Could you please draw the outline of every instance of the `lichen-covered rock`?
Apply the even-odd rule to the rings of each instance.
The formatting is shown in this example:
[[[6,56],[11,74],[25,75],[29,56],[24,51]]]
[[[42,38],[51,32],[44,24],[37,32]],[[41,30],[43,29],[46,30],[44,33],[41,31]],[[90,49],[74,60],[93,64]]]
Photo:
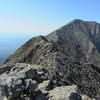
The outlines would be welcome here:
[[[14,98],[19,97],[22,92],[24,91],[24,87],[22,83],[22,80],[15,76],[11,76],[6,74],[4,74],[0,76],[0,88],[1,98],[3,95],[5,99],[5,97],[8,98]],[[1,100],[3,100],[2,98]]]
[[[47,81],[44,81],[38,85],[38,89],[44,94],[47,94],[49,89],[51,88],[49,88],[51,84],[49,83],[51,83],[50,80],[45,80]]]
[[[83,100],[96,100],[98,99],[93,99],[91,98],[86,95],[81,94],[83,95],[81,95],[82,99]]]
[[[41,76],[40,72],[43,71],[37,68],[40,66],[26,64],[20,63],[18,63],[14,65],[8,73],[5,73],[0,76],[0,98],[1,96],[0,100],[8,99],[13,100],[23,100],[23,99],[27,100],[27,98],[30,98],[30,100],[34,99],[37,100],[46,100],[42,98],[46,98],[45,95],[43,95],[41,91],[37,88],[38,86],[38,82],[42,81],[41,80]]]
[[[22,63],[19,63],[15,64],[15,65],[11,70],[9,74],[12,76],[15,76],[22,79],[31,79],[39,81],[41,81],[40,76],[37,71],[36,67],[39,67],[34,65],[33,66],[28,64]]]
[[[60,79],[58,76],[63,74],[60,71],[58,75],[57,71],[56,73],[54,73],[55,71],[56,70],[52,69],[45,68],[41,66],[37,65],[33,65],[21,63],[18,63],[14,65],[9,72],[5,73],[0,75],[0,100],[33,100],[82,100],[80,93],[76,85],[65,86],[61,86],[57,87],[57,83],[58,85],[62,80],[61,76]],[[66,75],[68,74],[67,72]],[[74,74],[76,75],[75,72]],[[84,100],[84,98],[82,99]]]
[[[4,73],[9,72],[12,67],[13,66],[8,64],[6,65],[7,64],[3,65],[4,64],[0,65],[0,75]]]
[[[49,100],[82,100],[81,96],[78,90],[77,86],[73,85],[74,86],[65,86],[57,87],[54,89],[50,91],[49,90],[49,94],[48,97],[49,95]]]
[[[5,100],[6,99],[6,95],[5,88],[4,86],[0,86],[0,100]]]

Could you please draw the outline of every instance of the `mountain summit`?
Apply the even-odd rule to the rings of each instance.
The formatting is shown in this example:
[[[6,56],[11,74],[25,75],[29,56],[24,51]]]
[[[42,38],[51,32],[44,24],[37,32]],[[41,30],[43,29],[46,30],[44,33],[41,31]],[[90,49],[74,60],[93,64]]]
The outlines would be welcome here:
[[[84,21],[77,19],[68,24],[60,28],[54,32],[50,34],[47,36],[48,40],[54,41],[55,42],[59,45],[61,42],[60,48],[62,45],[62,50],[67,54],[71,54],[70,56],[73,58],[77,59],[79,61],[90,63],[92,63],[96,65],[99,65],[100,61],[100,44],[99,46],[100,42],[100,24],[97,23],[92,21],[88,22],[90,21]]]
[[[54,59],[56,55],[60,53],[59,57],[61,57],[61,55],[63,55],[69,59],[75,61],[77,61],[83,63],[91,63],[95,65],[100,65],[100,29],[100,24],[97,23],[93,21],[85,21],[78,19],[76,19],[71,22],[67,24],[53,32],[48,35],[49,36],[44,37],[42,36],[36,37],[30,40],[20,48],[12,55],[8,58],[6,62],[14,62],[12,63],[20,62],[24,62],[32,64],[37,63],[41,64],[39,63],[46,64],[48,67],[48,62],[52,62],[54,61],[50,59]]]
[[[8,64],[23,63],[36,64],[45,67],[48,71],[48,73],[46,73],[45,78],[46,79],[52,80],[55,86],[60,86],[67,85],[76,84],[81,91],[81,93],[86,94],[93,98],[96,97],[94,98],[98,97],[100,100],[100,66],[99,68],[100,62],[100,24],[92,21],[84,21],[77,19],[73,21],[56,30],[48,35],[44,37],[45,36],[40,36],[33,38],[28,41],[21,47],[12,55],[7,59],[5,63]]]

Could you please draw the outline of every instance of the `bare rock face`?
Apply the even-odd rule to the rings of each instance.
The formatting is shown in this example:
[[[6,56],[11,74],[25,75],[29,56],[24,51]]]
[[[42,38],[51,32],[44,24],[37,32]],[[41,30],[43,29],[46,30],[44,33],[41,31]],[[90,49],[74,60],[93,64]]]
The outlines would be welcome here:
[[[57,87],[54,89],[50,91],[49,92],[49,100],[82,100],[82,99],[78,91],[78,90],[77,86],[73,86],[75,85],[71,86],[67,86]]]
[[[54,32],[48,35],[47,38],[50,41],[54,41],[63,52],[73,58],[77,60],[79,61],[77,62],[86,62],[91,63],[97,65],[99,65],[100,62],[98,58],[100,58],[100,45],[99,47],[100,39],[100,24],[99,24],[95,22],[90,22],[79,20],[75,20],[70,23],[60,28]]]
[[[27,100],[29,98],[30,100],[46,100],[46,98],[42,92],[38,89],[38,84],[41,82],[43,82],[42,78],[40,74],[39,66],[35,65],[31,65],[22,63],[19,64],[18,62],[17,64],[15,64],[11,70],[7,73],[3,74],[1,74],[0,79],[0,98],[1,96],[0,100],[6,100],[4,99],[9,100],[9,99],[12,100]],[[39,71],[39,75],[38,73]],[[40,99],[39,98],[40,96]]]
[[[20,48],[12,55],[7,59],[6,63],[16,63],[21,62],[33,64],[43,64],[48,66],[52,65],[52,64],[55,58],[53,57],[59,54],[64,55],[69,58],[68,59],[80,62],[91,63],[95,65],[100,65],[100,45],[99,47],[100,41],[100,24],[99,24],[95,22],[91,22],[79,20],[75,20],[66,25],[53,32],[47,36],[45,37],[41,36],[34,38],[33,38],[30,40]]]
[[[41,67],[38,71],[38,75],[36,74],[37,76],[41,76],[40,82],[42,82],[42,80],[52,80],[54,85],[54,87],[59,86],[67,85],[71,85],[73,84],[77,85],[82,93],[92,97],[93,98],[99,98],[100,100],[100,81],[99,83],[100,77],[100,29],[100,24],[95,22],[91,22],[79,20],[77,19],[60,28],[46,36],[47,37],[41,36],[33,38],[27,42],[21,47],[12,55],[7,59],[5,63],[8,64],[22,63],[35,64],[39,65],[43,68],[41,71]],[[25,68],[26,69],[19,71],[20,69],[19,67],[17,71],[18,76],[22,77],[26,77],[31,76],[31,78],[32,78],[31,74],[27,74],[25,73],[29,70],[30,73],[30,67],[29,69]],[[16,71],[12,70],[14,71],[10,73],[13,75],[14,73],[16,76]],[[24,74],[22,76],[23,70],[24,72]]]
[[[3,74],[0,76],[0,100],[83,100],[81,99],[81,95],[80,93],[77,86],[75,85],[69,86],[65,86],[53,88],[53,87],[51,88],[52,85],[54,85],[51,81],[51,80],[47,79],[49,80],[42,80],[42,74],[46,74],[47,73],[45,70],[45,73],[43,69],[42,73],[43,72],[41,75],[40,73],[42,69],[42,66],[40,69],[40,66],[26,64],[18,63],[14,65],[12,69],[11,69],[9,73]],[[42,81],[37,80],[37,75],[39,80],[40,78]],[[33,77],[32,74],[30,76],[30,72],[31,73],[33,73]],[[21,72],[22,78],[20,75]],[[36,74],[36,75],[34,74],[35,72]],[[28,77],[25,76],[29,75],[28,76]],[[14,74],[13,72],[14,70]],[[27,69],[29,70],[26,70]]]
[[[6,65],[7,64],[3,65],[0,65],[0,74],[2,74],[8,72],[9,72],[12,67],[12,64],[8,65],[10,64]]]

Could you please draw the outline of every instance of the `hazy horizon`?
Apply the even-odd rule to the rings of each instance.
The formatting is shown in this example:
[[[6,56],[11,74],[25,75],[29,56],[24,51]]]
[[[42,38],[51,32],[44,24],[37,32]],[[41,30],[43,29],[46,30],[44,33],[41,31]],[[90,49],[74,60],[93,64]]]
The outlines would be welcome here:
[[[99,19],[100,13],[97,12],[99,12],[100,6],[99,7],[100,1],[98,0],[76,0],[0,0],[0,47],[1,45],[0,52],[0,57],[5,56],[3,55],[8,55],[12,53],[24,43],[32,37],[39,35],[45,35],[52,32],[53,31],[62,26],[75,19],[80,19],[85,20],[96,21],[100,23],[100,17]]]
[[[32,33],[34,34],[30,33],[31,34],[27,33],[23,33],[23,34],[16,33],[16,35],[13,33],[8,33],[11,35],[7,36],[6,36],[2,34],[2,36],[0,36],[0,48],[1,46],[0,51],[0,60],[3,59],[7,58],[7,57],[13,53],[22,45],[27,41],[30,39],[39,35],[46,35],[46,34]]]
[[[12,32],[21,33],[19,34],[26,33],[39,33],[43,34],[45,33],[49,33],[63,25],[73,20],[74,19],[79,19],[95,21],[100,22],[100,17],[99,19],[100,13],[98,13],[98,11],[100,8],[99,3],[100,5],[100,1],[98,0],[97,1],[93,0],[72,0],[0,0],[0,32],[8,32],[4,34],[10,36],[10,34],[8,33]],[[2,35],[1,33],[0,35]]]

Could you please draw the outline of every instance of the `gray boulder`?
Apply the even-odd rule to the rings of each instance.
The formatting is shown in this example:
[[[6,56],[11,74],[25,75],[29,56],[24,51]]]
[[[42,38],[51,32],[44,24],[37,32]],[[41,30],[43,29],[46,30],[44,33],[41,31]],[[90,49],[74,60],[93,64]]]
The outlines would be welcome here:
[[[88,99],[90,98],[83,95],[82,97],[76,85],[67,86],[63,86],[54,88],[56,86],[54,82],[55,81],[55,77],[52,81],[47,77],[49,74],[47,69],[37,65],[31,65],[22,63],[18,63],[14,65],[8,73],[3,73],[5,74],[0,75],[0,100],[32,100],[89,100],[87,99],[91,100],[93,99]],[[61,77],[59,80],[60,83],[61,79]],[[51,73],[52,75],[54,74],[52,73]],[[50,69],[49,70],[50,72]],[[58,80],[58,77],[57,78]]]
[[[32,100],[34,97],[35,99],[36,100],[43,100],[45,99],[40,99],[40,97],[42,98],[46,97],[42,94],[43,93],[38,91],[41,91],[37,88],[38,86],[37,80],[38,82],[41,81],[41,76],[43,72],[43,71],[39,69],[39,66],[26,64],[22,63],[18,63],[14,65],[9,72],[10,73],[5,73],[0,76],[0,98],[1,96],[0,100],[8,99],[15,100],[15,99],[18,100],[16,99],[20,100],[18,99],[22,100],[21,98],[25,99],[26,98],[30,98]]]
[[[18,78],[15,76],[10,76],[6,74],[4,74],[0,76],[0,98],[1,96],[0,100],[3,100],[8,98],[12,98],[19,97],[22,92],[24,89],[23,85],[22,84],[22,80]]]
[[[50,89],[52,88],[49,88],[53,85],[50,83],[53,83],[49,80],[45,80],[47,81],[44,81],[38,85],[38,89],[44,94],[48,94]],[[51,86],[50,87],[50,85],[51,85]]]
[[[57,87],[54,89],[50,91],[49,90],[49,94],[48,97],[49,95],[49,100],[82,100],[81,96],[76,85],[71,85],[73,86],[65,86]]]
[[[17,76],[19,78],[24,79],[28,79],[39,80],[40,76],[39,78],[39,74],[38,74],[36,69],[35,68],[36,66],[35,65],[31,65],[23,63],[19,63],[15,64],[15,66],[11,69],[10,74],[12,76]]]

